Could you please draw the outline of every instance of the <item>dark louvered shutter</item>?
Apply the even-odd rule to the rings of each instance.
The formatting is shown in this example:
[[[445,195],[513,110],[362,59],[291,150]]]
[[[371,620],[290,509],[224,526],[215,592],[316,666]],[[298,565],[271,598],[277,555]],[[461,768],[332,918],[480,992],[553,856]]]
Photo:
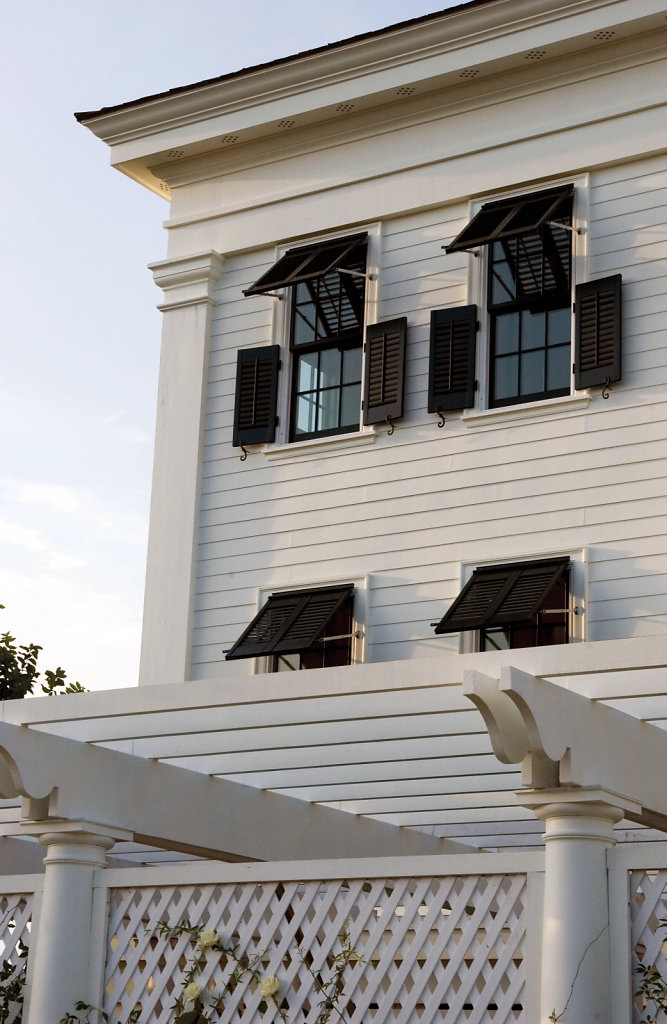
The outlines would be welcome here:
[[[620,274],[578,285],[575,290],[575,387],[581,389],[621,380],[621,317],[622,313],[621,286],[622,279]]]
[[[405,355],[407,327],[407,318],[403,317],[394,320],[367,326],[364,349],[365,355],[365,379],[363,409],[363,424],[368,425],[385,421],[389,417],[397,419],[403,415],[403,402]]]
[[[436,634],[498,626],[530,621],[542,605],[556,583],[569,570],[570,560],[566,556],[555,559],[478,568],[435,629]]]
[[[227,660],[261,656],[276,653],[286,654],[303,652],[322,636],[332,618],[345,601],[353,594],[354,588],[350,583],[329,588],[281,593],[272,595],[226,655]]]
[[[428,401],[428,412],[472,407],[474,403],[475,379],[475,356],[477,320],[477,307],[473,305],[431,311],[431,322]]]
[[[232,445],[237,446],[248,444],[272,442],[275,436],[278,375],[280,364],[280,346],[267,346],[266,347],[246,349],[238,351],[237,364],[236,393]]]

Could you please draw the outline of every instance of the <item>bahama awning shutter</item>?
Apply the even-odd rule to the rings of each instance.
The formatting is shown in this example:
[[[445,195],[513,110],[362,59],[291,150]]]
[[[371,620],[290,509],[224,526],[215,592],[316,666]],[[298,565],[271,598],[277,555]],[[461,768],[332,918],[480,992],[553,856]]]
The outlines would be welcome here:
[[[570,560],[567,556],[554,559],[481,567],[474,570],[473,575],[435,629],[436,635],[473,629],[479,629],[530,621],[543,604],[554,585],[569,570]]]
[[[357,249],[363,255],[367,241],[367,232],[338,239],[315,243],[288,250],[281,258],[252,285],[242,293],[247,296],[264,294],[322,276],[343,266],[355,257]]]
[[[428,412],[434,412],[472,407],[474,403],[476,331],[478,325],[476,304],[431,311],[428,395]]]
[[[577,389],[612,383],[621,379],[621,362],[622,276],[618,274],[609,277],[580,284],[575,288],[575,385]]]
[[[282,593],[271,595],[250,624],[226,655],[227,660],[278,654],[298,653],[306,650],[322,636],[332,618],[344,602],[352,595],[354,588],[352,583],[340,586]]]
[[[363,420],[364,425],[368,425],[400,418],[403,414],[403,401],[407,318],[403,317],[393,320],[367,326],[364,347],[365,375],[364,379]]]
[[[562,218],[570,219],[574,186],[570,185],[492,202],[485,204],[451,243],[445,247],[447,253],[467,250],[505,239],[514,238],[536,233],[542,229],[549,229],[550,222],[560,223]]]
[[[272,442],[275,436],[278,382],[278,376],[280,365],[280,346],[275,345],[239,350],[237,356],[236,390],[232,445],[237,446]]]

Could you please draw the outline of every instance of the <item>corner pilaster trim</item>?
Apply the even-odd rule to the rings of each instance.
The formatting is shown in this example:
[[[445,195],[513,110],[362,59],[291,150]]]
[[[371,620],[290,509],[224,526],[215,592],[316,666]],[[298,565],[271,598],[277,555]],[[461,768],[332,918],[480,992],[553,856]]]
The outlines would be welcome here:
[[[213,291],[220,277],[225,257],[214,250],[204,252],[182,257],[176,257],[149,264],[156,285],[164,291],[165,301],[158,308],[162,310],[204,303],[214,304]]]

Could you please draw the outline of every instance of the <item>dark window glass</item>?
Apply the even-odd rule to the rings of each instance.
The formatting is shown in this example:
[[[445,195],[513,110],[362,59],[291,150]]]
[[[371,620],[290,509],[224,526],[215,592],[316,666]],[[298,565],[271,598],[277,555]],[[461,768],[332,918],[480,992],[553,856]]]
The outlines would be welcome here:
[[[293,364],[290,438],[295,441],[358,429],[360,421],[363,329],[363,316],[365,293],[366,243],[360,242],[338,268],[298,284],[292,288],[292,306],[290,340]]]

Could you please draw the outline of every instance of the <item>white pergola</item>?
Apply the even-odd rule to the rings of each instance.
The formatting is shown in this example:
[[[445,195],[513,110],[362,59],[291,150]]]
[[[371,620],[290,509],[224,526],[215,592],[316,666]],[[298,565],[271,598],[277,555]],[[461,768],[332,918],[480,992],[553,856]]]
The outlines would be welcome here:
[[[543,1021],[553,1007],[568,1004],[571,1021],[609,1018],[605,1008],[610,966],[605,852],[615,843],[613,826],[623,819],[667,831],[667,794],[662,783],[667,762],[667,734],[657,726],[666,715],[667,643],[659,638],[378,664],[281,676],[278,698],[275,675],[42,700],[6,703],[0,730],[0,795],[22,800],[22,821],[5,821],[5,832],[37,837],[48,849],[29,1024],[41,1023],[52,1010],[54,991],[64,1007],[85,988],[87,956],[85,940],[94,872],[104,866],[107,851],[120,842],[133,842],[221,859],[266,860],[461,852],[461,840],[473,834],[480,846],[488,836],[516,841],[524,822],[536,821],[546,845],[542,996]]]

